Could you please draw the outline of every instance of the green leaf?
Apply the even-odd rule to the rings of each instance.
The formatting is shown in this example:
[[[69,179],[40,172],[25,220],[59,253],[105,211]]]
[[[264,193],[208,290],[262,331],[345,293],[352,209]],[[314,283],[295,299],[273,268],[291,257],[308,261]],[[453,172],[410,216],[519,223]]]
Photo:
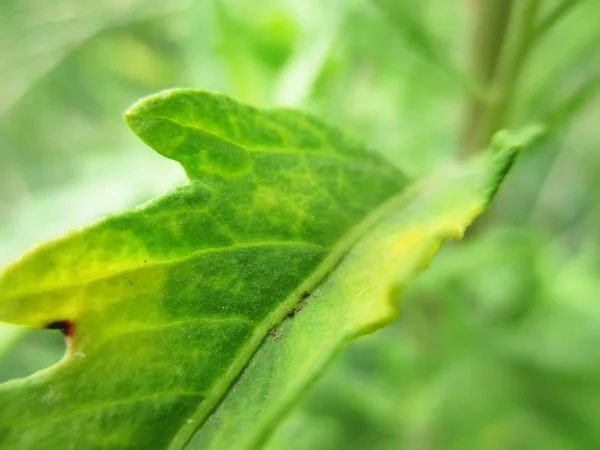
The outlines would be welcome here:
[[[325,279],[305,301],[301,310],[286,319],[273,335],[265,341],[228,395],[194,437],[187,449],[254,449],[262,446],[284,414],[311,382],[315,380],[342,349],[359,335],[368,333],[394,320],[397,315],[396,300],[402,289],[429,261],[445,239],[462,237],[464,230],[491,200],[522,143],[534,137],[533,133],[524,135],[522,141],[502,131],[494,139],[494,151],[464,166],[449,167],[407,190],[395,211],[359,241],[330,276]]]
[[[600,73],[596,73],[562,99],[557,102],[547,113],[544,122],[546,123],[549,130],[554,132],[567,127],[572,123],[573,119],[591,103],[595,100],[600,90]]]
[[[50,5],[31,3],[23,3],[17,0],[5,0],[0,5],[0,77],[3,81],[0,85],[0,96],[4,99],[0,105],[0,118],[9,111],[22,97],[35,84],[80,46],[93,36],[107,29],[125,24],[138,22],[154,17],[187,10],[189,6],[186,1],[176,0],[168,3],[152,0],[148,1],[110,2],[100,5],[96,5],[70,0],[60,0]]]
[[[115,445],[126,443],[166,446],[176,435],[180,441],[195,428],[186,422],[200,423],[222,397],[270,329],[296,304],[303,291],[314,287],[381,212],[376,209],[406,185],[404,175],[361,146],[305,114],[281,110],[262,112],[207,92],[180,90],[154,96],[137,104],[126,116],[131,128],[161,154],[180,161],[192,183],[131,212],[109,218],[40,247],[7,268],[0,279],[0,319],[33,327],[62,326],[70,333],[68,354],[60,364],[31,378],[10,382],[1,388],[1,439],[27,447],[50,446],[69,441]]]
[[[21,336],[25,331],[25,329],[21,327],[12,326],[0,323],[0,357],[4,356],[7,351]]]
[[[306,114],[284,110],[261,111],[201,90],[171,90],[139,102],[125,116],[130,127],[157,152],[181,163],[191,183],[129,212],[114,216],[33,249],[0,274],[0,319],[17,324],[62,329],[67,336],[68,350],[62,362],[33,376],[0,384],[0,446],[7,448],[63,448],[67,442],[79,447],[182,448],[198,428],[202,431],[193,440],[217,448],[249,448],[261,441],[277,417],[349,338],[381,325],[395,316],[390,294],[428,260],[446,236],[458,236],[490,200],[514,157],[516,145],[505,138],[495,156],[453,169],[407,190],[407,180],[399,171],[373,153]],[[267,410],[259,417],[243,410],[253,394]],[[235,442],[223,443],[223,420],[240,429]],[[271,329],[306,302],[306,306],[275,331]],[[265,378],[265,366],[278,368]]]

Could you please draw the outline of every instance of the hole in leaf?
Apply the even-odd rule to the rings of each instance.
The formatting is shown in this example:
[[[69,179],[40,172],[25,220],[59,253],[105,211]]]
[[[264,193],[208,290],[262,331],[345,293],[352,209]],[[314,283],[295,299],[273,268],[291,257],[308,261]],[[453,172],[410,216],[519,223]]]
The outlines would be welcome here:
[[[61,360],[66,351],[66,339],[61,329],[37,329],[12,325],[0,324],[0,382],[28,376],[40,370],[51,366]]]

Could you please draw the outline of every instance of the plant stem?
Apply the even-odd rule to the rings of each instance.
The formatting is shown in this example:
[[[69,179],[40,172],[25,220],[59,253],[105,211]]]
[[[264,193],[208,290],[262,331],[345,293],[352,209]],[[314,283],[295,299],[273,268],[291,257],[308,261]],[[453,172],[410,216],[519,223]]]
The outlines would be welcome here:
[[[513,0],[475,0],[475,8],[477,12],[472,45],[472,70],[477,82],[485,89],[486,95],[481,96],[469,95],[466,107],[466,120],[463,132],[463,147],[469,153],[478,149],[479,144],[476,140],[478,130],[486,109],[487,95],[495,73],[505,36]]]
[[[534,27],[540,4],[540,0],[517,0],[510,9],[508,22],[506,26],[506,38],[495,61],[495,69],[489,85],[488,101],[478,109],[479,115],[473,129],[468,131],[471,137],[465,148],[466,154],[472,154],[486,146],[494,132],[505,126],[508,111],[514,98],[517,82],[533,40]],[[488,0],[496,4],[498,0]],[[481,20],[487,20],[483,16]],[[498,43],[495,49],[499,49]],[[488,61],[493,59],[487,57]],[[467,127],[471,126],[467,122]]]

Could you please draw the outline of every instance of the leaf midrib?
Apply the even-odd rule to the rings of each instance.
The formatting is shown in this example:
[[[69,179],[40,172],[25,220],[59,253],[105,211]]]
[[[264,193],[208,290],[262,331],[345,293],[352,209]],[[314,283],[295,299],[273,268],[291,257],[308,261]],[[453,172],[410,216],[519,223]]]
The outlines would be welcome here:
[[[286,316],[287,312],[299,303],[303,292],[309,292],[331,272],[351,249],[358,240],[381,221],[385,219],[417,197],[427,184],[426,180],[416,184],[406,187],[390,198],[374,210],[357,225],[345,234],[331,252],[305,280],[270,314],[261,322],[257,324],[251,336],[238,354],[232,361],[225,373],[206,394],[195,413],[188,418],[196,427],[182,426],[174,436],[167,450],[179,450],[184,448],[197,430],[201,427],[213,409],[233,385],[233,382],[239,375],[265,338],[268,330],[282,321]]]

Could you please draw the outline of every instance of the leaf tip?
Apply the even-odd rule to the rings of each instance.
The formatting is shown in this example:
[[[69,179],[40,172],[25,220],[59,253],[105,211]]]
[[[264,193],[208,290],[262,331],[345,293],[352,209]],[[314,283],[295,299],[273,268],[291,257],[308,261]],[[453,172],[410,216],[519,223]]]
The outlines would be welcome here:
[[[174,98],[188,90],[180,88],[174,88],[162,91],[150,96],[139,99],[124,112],[123,116],[126,123],[133,132],[138,135],[144,130],[141,127],[145,121],[160,118],[162,109]]]
[[[511,168],[519,152],[525,147],[529,146],[543,135],[546,130],[542,125],[535,124],[517,133],[513,133],[506,130],[501,130],[494,134],[491,140],[490,146],[493,154],[491,162],[491,167],[490,174],[484,188],[486,191],[486,205],[492,202],[502,182]]]

